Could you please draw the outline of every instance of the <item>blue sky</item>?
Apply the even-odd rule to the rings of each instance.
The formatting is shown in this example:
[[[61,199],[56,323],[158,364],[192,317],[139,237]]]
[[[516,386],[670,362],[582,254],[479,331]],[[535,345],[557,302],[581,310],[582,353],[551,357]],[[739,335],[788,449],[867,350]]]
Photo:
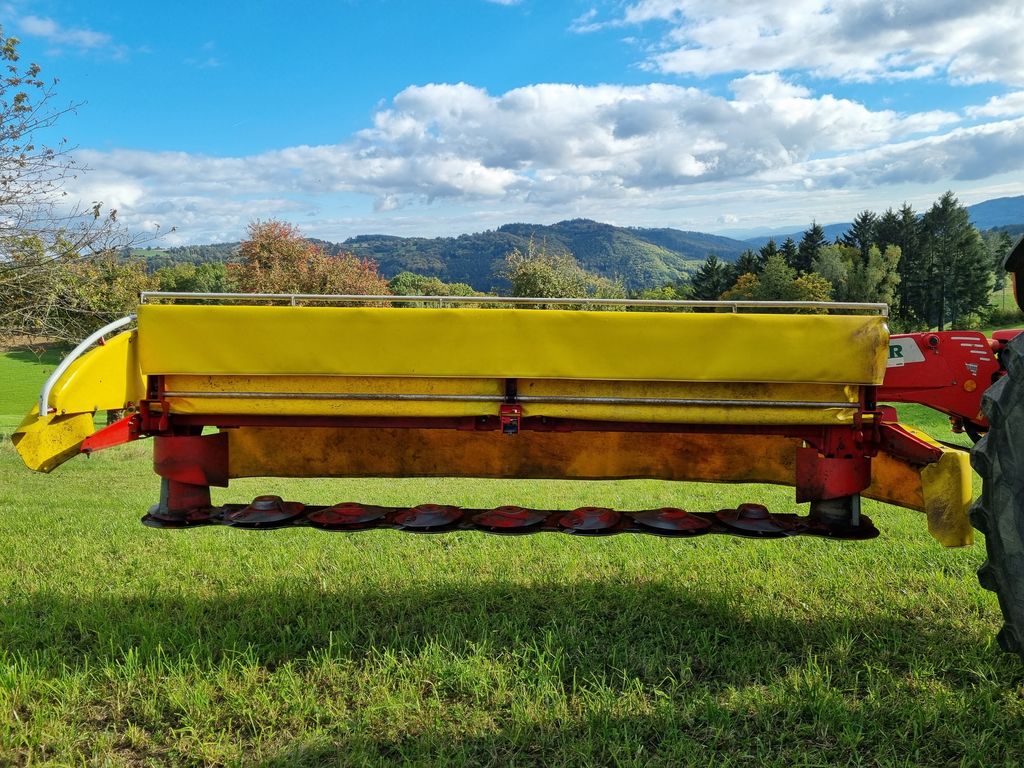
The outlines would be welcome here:
[[[488,1],[345,0],[296,4],[297,11],[271,2],[140,3],[0,0],[0,25],[21,40],[22,55],[59,80],[59,99],[82,105],[57,126],[89,170],[68,186],[69,198],[117,208],[120,220],[136,230],[158,230],[167,244],[239,239],[252,219],[279,218],[296,223],[308,234],[333,240],[366,233],[433,235],[478,231],[512,221],[548,223],[578,215],[619,224],[730,232],[848,220],[862,208],[882,209],[909,201],[921,209],[950,188],[966,203],[1024,192],[1024,50],[1024,13],[1016,0],[892,0],[888,2],[728,0]]]

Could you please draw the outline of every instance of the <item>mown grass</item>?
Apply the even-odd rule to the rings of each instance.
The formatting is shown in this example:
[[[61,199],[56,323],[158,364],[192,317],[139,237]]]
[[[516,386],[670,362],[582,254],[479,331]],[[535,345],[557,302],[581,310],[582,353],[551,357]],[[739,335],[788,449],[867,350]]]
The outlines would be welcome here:
[[[760,543],[717,536],[688,541],[636,536],[583,540],[558,534],[506,539],[471,533],[419,536],[386,531],[346,535],[295,529],[270,533],[226,530],[155,531],[137,522],[158,491],[145,442],[70,462],[48,477],[27,473],[6,441],[0,461],[0,764],[191,765],[779,765],[1020,765],[1024,751],[1024,664],[999,653],[992,640],[1000,622],[995,598],[975,583],[983,549],[943,550],[928,537],[922,515],[866,501],[865,508],[883,531],[875,542],[845,543],[803,539]],[[384,503],[446,502],[480,506],[514,503],[552,507],[601,504],[630,509],[672,502],[706,510],[761,498],[778,510],[792,507],[789,489],[648,482],[312,481],[235,481],[217,500],[243,500],[265,491],[320,504],[351,498]],[[0,430],[9,433],[31,403],[41,377],[39,368],[8,356],[0,363]]]

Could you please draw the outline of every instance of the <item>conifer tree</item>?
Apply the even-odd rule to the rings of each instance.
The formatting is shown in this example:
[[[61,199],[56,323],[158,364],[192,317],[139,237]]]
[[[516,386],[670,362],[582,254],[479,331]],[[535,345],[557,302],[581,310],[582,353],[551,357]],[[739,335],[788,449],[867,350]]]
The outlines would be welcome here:
[[[702,300],[717,300],[732,284],[734,280],[734,274],[732,268],[726,263],[722,261],[714,254],[710,254],[692,278],[693,297]]]
[[[804,232],[798,250],[796,262],[793,266],[798,272],[810,272],[814,261],[819,255],[821,250],[827,243],[823,228],[815,222]]]
[[[946,191],[922,218],[922,250],[921,267],[917,272],[925,283],[916,285],[910,298],[921,317],[942,331],[948,321],[954,326],[965,316],[985,309],[988,305],[992,282],[992,276],[988,254],[980,235],[971,223],[967,210],[950,191]]]
[[[876,243],[878,220],[878,216],[868,209],[857,214],[849,230],[840,239],[843,244],[857,249],[860,253],[863,261],[867,261],[870,247]]]

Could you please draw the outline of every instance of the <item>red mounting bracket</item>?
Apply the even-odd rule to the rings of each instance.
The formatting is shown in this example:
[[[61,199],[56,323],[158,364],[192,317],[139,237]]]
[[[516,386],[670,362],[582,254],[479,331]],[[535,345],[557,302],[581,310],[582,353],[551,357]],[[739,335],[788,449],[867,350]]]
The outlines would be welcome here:
[[[499,411],[501,430],[503,434],[512,435],[518,434],[523,414],[523,410],[522,405],[514,403],[501,403]]]

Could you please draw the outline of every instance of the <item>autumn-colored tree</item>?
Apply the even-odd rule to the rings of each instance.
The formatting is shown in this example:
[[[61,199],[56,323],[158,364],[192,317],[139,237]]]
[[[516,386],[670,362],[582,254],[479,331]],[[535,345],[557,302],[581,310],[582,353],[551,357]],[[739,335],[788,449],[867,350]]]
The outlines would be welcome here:
[[[347,253],[329,255],[320,246],[306,240],[296,226],[283,221],[254,221],[248,226],[248,238],[239,245],[240,263],[230,265],[231,276],[241,291],[252,293],[288,293],[366,295],[386,295],[390,293],[387,280],[379,274],[376,263]]]

